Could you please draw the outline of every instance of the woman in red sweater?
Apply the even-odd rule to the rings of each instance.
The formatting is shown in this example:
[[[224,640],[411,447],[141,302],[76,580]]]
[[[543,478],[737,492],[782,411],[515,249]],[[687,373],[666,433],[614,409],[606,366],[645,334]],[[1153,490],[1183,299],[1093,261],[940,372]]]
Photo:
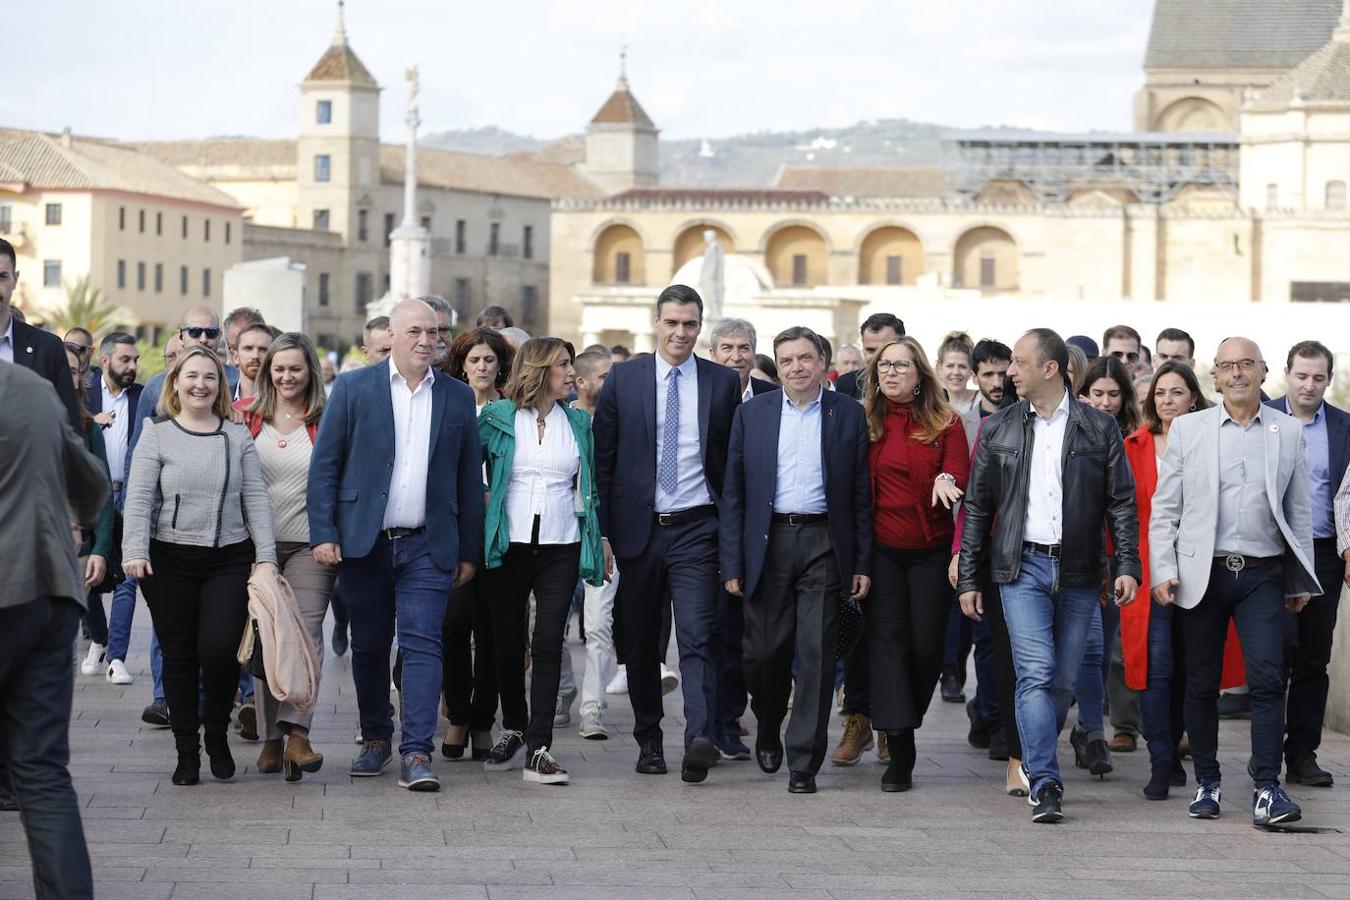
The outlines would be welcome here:
[[[881,348],[868,364],[864,378],[863,397],[871,442],[870,460],[874,514],[873,588],[866,604],[866,633],[870,662],[873,726],[887,734],[892,759],[882,780],[882,791],[909,790],[916,758],[915,735],[930,702],[942,668],[948,613],[954,597],[945,575],[954,531],[952,508],[963,494],[971,464],[962,422],[944,400],[944,394],[919,342],[906,336]]]

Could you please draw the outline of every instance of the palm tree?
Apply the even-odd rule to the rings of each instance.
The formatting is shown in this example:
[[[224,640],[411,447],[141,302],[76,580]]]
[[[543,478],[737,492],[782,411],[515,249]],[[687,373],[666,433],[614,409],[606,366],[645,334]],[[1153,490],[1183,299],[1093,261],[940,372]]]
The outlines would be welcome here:
[[[66,302],[64,307],[52,310],[46,317],[46,325],[59,336],[74,327],[83,327],[96,336],[102,335],[114,326],[128,322],[132,317],[124,310],[105,301],[103,291],[93,283],[90,276],[86,273],[73,284],[65,284]]]

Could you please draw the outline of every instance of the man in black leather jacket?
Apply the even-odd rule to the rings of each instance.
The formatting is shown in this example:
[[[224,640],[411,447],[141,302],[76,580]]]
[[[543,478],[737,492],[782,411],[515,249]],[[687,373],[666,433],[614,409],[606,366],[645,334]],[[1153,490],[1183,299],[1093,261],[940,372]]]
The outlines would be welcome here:
[[[1060,820],[1063,785],[1056,757],[1056,743],[1066,717],[1092,617],[1107,576],[1105,534],[1109,527],[1119,568],[1113,596],[1119,606],[1133,601],[1141,573],[1138,552],[1139,533],[1132,475],[1124,456],[1121,434],[1113,418],[1073,399],[1067,388],[1067,348],[1052,329],[1032,329],[1016,344],[1009,373],[1022,401],[985,419],[979,439],[965,503],[957,586],[963,611],[977,621],[984,611],[976,575],[987,555],[993,582],[999,585],[1017,673],[1017,714],[1030,781],[1034,822],[1054,822]]]

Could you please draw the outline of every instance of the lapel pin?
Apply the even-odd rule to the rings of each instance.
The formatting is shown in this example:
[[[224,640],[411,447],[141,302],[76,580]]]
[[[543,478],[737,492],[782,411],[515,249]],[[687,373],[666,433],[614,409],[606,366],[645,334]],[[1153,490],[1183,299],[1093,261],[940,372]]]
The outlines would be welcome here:
[[[34,351],[33,347],[30,346],[26,348],[26,352],[30,354],[32,354]]]

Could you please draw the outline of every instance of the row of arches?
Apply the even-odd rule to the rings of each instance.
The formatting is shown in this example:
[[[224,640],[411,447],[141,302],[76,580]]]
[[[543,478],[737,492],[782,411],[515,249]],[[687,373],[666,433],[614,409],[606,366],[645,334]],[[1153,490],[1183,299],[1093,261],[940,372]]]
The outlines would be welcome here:
[[[954,247],[951,283],[957,287],[1007,291],[1018,289],[1018,249],[1012,235],[1000,228],[988,225],[971,228],[959,237]],[[829,247],[823,234],[809,224],[789,223],[773,229],[758,249],[763,255],[763,261],[777,287],[811,287],[829,284]],[[922,240],[911,230],[901,226],[883,225],[868,231],[858,248],[857,284],[911,286],[927,271]],[[643,238],[631,224],[612,223],[599,230],[593,245],[593,280],[598,285],[644,285],[648,283],[648,262]],[[727,229],[713,224],[694,224],[679,232],[673,244],[671,276],[686,263],[706,252],[706,232],[711,232],[727,255],[739,251]],[[662,276],[652,271],[651,276],[659,280]]]

